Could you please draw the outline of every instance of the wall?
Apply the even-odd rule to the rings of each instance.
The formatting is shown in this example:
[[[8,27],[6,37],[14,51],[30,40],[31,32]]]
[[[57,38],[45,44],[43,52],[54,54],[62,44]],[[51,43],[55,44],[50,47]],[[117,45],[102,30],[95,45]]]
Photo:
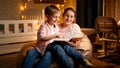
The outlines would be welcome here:
[[[76,0],[66,0],[65,7],[65,8],[69,6],[72,6],[76,11]]]
[[[105,9],[105,16],[115,17],[113,18],[117,17],[115,16],[116,8],[116,0],[105,0],[105,7],[104,5]]]
[[[27,0],[0,0],[0,20],[17,20],[21,19],[22,13],[21,15],[22,12],[20,8],[20,6],[24,6],[25,3],[29,1]],[[28,3],[30,4],[28,5],[29,7],[33,8],[34,7],[33,11],[35,9],[40,9],[40,10],[46,7],[48,4],[41,4],[35,5],[33,6],[33,4],[34,3]],[[64,0],[67,2],[63,5],[65,5],[64,8],[68,7],[69,6],[73,6],[74,9],[76,9],[76,0]],[[33,1],[35,0],[30,0],[30,2]],[[37,12],[33,12],[33,15],[35,13]],[[27,15],[32,15],[32,13],[30,14]],[[30,5],[32,5],[32,6],[29,6]]]
[[[109,16],[115,18],[118,22],[120,19],[120,0],[104,0],[106,1],[105,6],[105,16]]]
[[[0,20],[16,20],[21,19],[21,14],[20,5],[22,4],[21,1],[25,1],[23,0],[0,0]],[[120,10],[120,0],[104,0],[106,1],[105,10],[105,14],[106,16],[110,16],[116,18],[117,22],[118,21],[120,20],[120,12],[119,14]],[[66,0],[66,4],[65,2],[64,6],[65,4],[64,8],[69,7],[67,6],[72,6],[75,10],[76,8],[76,0]],[[44,8],[46,5],[44,4],[40,5],[36,5],[35,8],[39,6],[40,7]],[[25,0],[26,1],[28,0]]]
[[[117,0],[116,3],[116,16],[118,22],[120,19],[120,0]]]
[[[0,0],[0,20],[8,20],[8,19],[12,20],[16,19],[20,19],[20,12],[21,14],[19,6],[20,4],[20,0]]]

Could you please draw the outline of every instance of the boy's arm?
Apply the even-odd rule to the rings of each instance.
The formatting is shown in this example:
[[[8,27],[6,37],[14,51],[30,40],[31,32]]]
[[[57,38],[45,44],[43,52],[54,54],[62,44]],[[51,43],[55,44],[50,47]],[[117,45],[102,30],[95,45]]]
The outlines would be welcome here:
[[[41,40],[46,41],[56,38],[59,38],[59,36],[55,34],[55,35],[46,36],[41,39]]]
[[[48,30],[46,29],[46,25],[42,24],[44,25],[41,25],[39,29],[37,34],[38,38],[39,38],[43,41],[47,41],[53,39],[53,38],[57,38],[60,37],[56,34],[47,36]]]

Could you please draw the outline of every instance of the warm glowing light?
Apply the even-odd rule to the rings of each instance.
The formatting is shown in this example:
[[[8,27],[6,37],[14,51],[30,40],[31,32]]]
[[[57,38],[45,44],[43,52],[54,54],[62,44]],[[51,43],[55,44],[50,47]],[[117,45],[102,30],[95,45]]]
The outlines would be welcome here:
[[[24,19],[24,15],[22,15],[22,19]]]
[[[24,7],[25,8],[27,8],[26,4]]]
[[[27,5],[27,3],[24,4]]]
[[[29,1],[31,0],[27,0]]]
[[[66,0],[63,1],[66,2]]]
[[[57,4],[57,7],[60,8],[60,6],[61,5]]]
[[[42,0],[39,1],[42,2]]]
[[[64,5],[61,6],[64,7]]]
[[[20,8],[23,12],[24,8],[22,5]]]

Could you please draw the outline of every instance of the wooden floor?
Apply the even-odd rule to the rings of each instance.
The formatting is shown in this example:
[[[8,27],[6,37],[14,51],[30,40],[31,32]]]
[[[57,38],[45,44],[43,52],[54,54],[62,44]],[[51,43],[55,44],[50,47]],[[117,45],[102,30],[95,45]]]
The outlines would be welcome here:
[[[93,53],[93,58],[91,62],[93,63],[93,67],[91,68],[120,68],[120,63],[116,63],[111,61],[111,59],[107,58],[101,59],[97,59],[96,57],[96,53]],[[12,53],[14,54],[1,55],[0,58],[0,68],[16,68],[16,58],[18,53]],[[120,60],[118,60],[116,61],[120,61]]]

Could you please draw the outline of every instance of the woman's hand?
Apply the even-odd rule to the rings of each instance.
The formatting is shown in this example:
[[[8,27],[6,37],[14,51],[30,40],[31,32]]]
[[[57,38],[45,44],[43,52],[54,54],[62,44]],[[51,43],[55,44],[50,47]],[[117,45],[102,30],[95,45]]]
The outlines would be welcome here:
[[[78,46],[80,42],[81,38],[74,38],[70,40],[69,43],[73,46]]]
[[[69,41],[72,42],[76,44],[77,42],[81,40],[81,38],[74,38]]]
[[[66,42],[69,44],[74,47],[75,45],[76,47],[76,44],[72,42]]]

